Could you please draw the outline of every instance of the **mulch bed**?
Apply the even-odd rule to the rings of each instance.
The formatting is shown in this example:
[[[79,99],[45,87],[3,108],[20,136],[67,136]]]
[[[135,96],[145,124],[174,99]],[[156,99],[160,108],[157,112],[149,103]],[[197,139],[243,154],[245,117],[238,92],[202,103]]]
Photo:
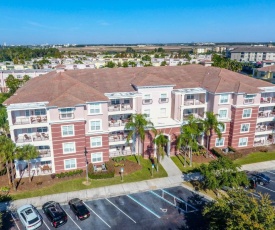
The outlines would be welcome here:
[[[275,145],[273,144],[274,145],[263,146],[259,146],[251,148],[249,148],[238,150],[236,150],[244,156],[249,154],[253,152],[260,152],[260,150],[264,149],[262,148],[267,148],[268,152],[275,151]]]
[[[142,169],[142,166],[137,163],[138,162],[134,162],[127,160],[119,162],[119,164],[123,164],[123,167],[122,165],[120,166],[115,167],[115,176],[121,175],[120,174],[121,168],[123,168],[124,172],[123,171],[124,175],[130,174],[134,172]],[[116,162],[111,162],[115,165]]]
[[[208,157],[208,158],[203,155],[199,155],[199,156],[194,155],[192,156],[193,162],[200,163],[207,163],[215,159],[212,159],[214,158]]]

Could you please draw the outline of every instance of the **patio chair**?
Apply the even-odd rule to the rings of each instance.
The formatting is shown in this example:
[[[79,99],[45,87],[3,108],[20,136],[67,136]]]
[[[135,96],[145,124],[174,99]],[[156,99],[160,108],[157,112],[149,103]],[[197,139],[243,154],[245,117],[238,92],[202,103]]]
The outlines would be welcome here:
[[[106,169],[107,171],[106,166],[104,162],[102,165],[102,171],[106,171]]]
[[[33,123],[37,120],[36,119],[35,117],[31,117],[30,119],[32,124]]]
[[[94,172],[97,172],[97,166],[95,165],[93,165]]]

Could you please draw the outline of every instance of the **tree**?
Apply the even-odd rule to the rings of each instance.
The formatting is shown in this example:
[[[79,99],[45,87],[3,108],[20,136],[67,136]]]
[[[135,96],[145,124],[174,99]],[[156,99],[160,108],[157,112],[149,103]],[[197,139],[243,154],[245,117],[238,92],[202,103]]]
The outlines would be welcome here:
[[[148,120],[147,115],[143,114],[132,114],[128,122],[127,122],[125,126],[125,130],[129,130],[129,133],[127,137],[127,142],[129,142],[131,138],[132,139],[133,139],[134,146],[136,144],[136,140],[138,140],[138,146],[140,146],[140,141],[142,145],[142,152],[144,149],[144,143],[146,132],[149,132],[147,131],[151,130],[155,133],[156,132],[154,126],[152,122]],[[140,164],[139,153],[140,155],[140,151],[138,148],[138,164]]]
[[[210,162],[209,165],[202,164],[199,169],[204,178],[203,184],[205,188],[210,189],[217,192],[217,189],[219,189],[225,186],[233,188],[233,187],[237,187],[241,185],[246,185],[248,184],[248,180],[246,175],[244,172],[240,171],[241,167],[240,165],[233,163],[233,161],[226,157],[220,157],[216,160]]]
[[[39,153],[36,147],[30,144],[26,144],[28,145],[24,145],[20,150],[19,155],[18,153],[19,157],[18,158],[22,159],[27,161],[29,174],[29,182],[31,182],[30,171],[30,166],[31,160],[32,160],[38,157],[39,155]]]
[[[5,135],[1,135],[0,138],[0,158],[1,158],[3,162],[5,162],[8,179],[8,183],[11,184],[12,181],[14,184],[14,180],[13,175],[14,177],[13,167],[11,167],[12,169],[12,176],[11,178],[10,169],[10,162],[12,163],[15,158],[14,152],[15,148],[15,144],[13,143],[11,139],[10,139]]]
[[[23,84],[27,82],[27,81],[31,79],[29,75],[24,75],[23,78],[22,82]]]
[[[151,62],[151,57],[148,55],[146,55],[142,57],[143,62],[144,61],[148,61]]]
[[[218,121],[217,116],[217,115],[212,112],[206,112],[206,117],[205,119],[201,119],[201,123],[203,124],[203,130],[206,136],[207,140],[207,151],[209,151],[209,144],[213,135],[213,133],[216,133],[219,139],[220,137],[221,139],[222,135],[221,128],[223,131],[224,127],[224,123]]]
[[[158,165],[160,161],[160,157],[162,157],[163,158],[165,154],[164,147],[168,142],[167,138],[164,136],[162,132],[158,133],[157,137],[155,137],[154,141],[153,141],[157,148],[156,155],[157,153],[157,161],[156,168],[158,172]]]
[[[189,150],[191,153],[189,151],[190,158],[190,166],[192,166],[192,150],[197,150],[198,148],[198,144],[197,139],[200,134],[201,136],[200,120],[196,118],[191,114],[188,118],[187,123],[181,127],[181,132],[177,139],[177,149],[181,149],[182,147],[189,148]],[[185,152],[185,156],[184,167],[186,164],[186,150]]]
[[[10,76],[9,74],[5,81],[6,82],[6,86],[9,88],[9,92],[10,94],[14,94],[18,88],[19,88],[21,84],[20,80],[15,78],[14,76],[10,74]]]
[[[218,230],[222,229],[227,230],[242,230],[246,229],[261,230],[271,230],[275,229],[275,212],[270,200],[269,195],[265,194],[266,195],[259,194],[260,198],[256,198],[253,196],[248,196],[246,192],[242,189],[236,189],[228,191],[228,195],[224,195],[220,198],[215,201],[208,203],[205,207],[203,211],[204,217],[208,220],[209,224],[209,229],[214,230]]]

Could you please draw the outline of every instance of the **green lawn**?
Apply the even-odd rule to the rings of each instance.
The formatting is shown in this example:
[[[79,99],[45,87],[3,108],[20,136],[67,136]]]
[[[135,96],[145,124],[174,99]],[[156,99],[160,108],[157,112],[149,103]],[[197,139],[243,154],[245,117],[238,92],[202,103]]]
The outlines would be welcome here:
[[[178,156],[171,156],[171,158],[173,161],[182,172],[185,173],[190,172],[194,170],[200,166],[200,164],[195,162],[194,161],[191,168],[189,165],[189,159],[187,159],[186,163],[186,167],[184,167],[184,157],[180,155],[176,155]]]
[[[17,194],[11,195],[14,200],[18,199],[22,199],[30,197],[34,197],[53,194],[80,190],[100,187],[118,184],[125,183],[140,181],[150,179],[152,179],[151,174],[151,170],[150,172],[152,166],[150,160],[147,160],[140,157],[141,165],[142,165],[142,169],[131,174],[124,176],[124,182],[121,182],[121,178],[118,176],[108,179],[90,180],[91,184],[92,185],[86,186],[81,183],[86,180],[83,178],[79,178],[61,182],[57,184],[41,189],[25,192],[21,192]],[[164,177],[168,176],[166,172],[160,164],[159,166],[159,172],[154,171],[154,178]],[[136,162],[135,156],[130,156],[126,159]]]
[[[234,162],[242,165],[247,164],[255,163],[260,162],[268,161],[273,160],[275,160],[275,152],[255,152],[250,154],[249,154],[242,158],[235,160]]]

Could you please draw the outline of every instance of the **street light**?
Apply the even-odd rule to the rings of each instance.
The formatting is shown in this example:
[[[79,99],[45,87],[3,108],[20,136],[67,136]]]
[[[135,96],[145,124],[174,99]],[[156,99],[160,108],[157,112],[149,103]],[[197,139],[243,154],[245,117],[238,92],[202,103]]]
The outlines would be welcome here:
[[[151,175],[153,178],[153,174],[154,164],[152,164],[152,175]]]
[[[84,147],[84,151],[86,162],[86,182],[88,185],[88,163],[87,156],[88,152],[86,148],[87,147]]]
[[[121,182],[123,182],[123,176],[124,168],[122,166],[120,171],[121,175]]]

